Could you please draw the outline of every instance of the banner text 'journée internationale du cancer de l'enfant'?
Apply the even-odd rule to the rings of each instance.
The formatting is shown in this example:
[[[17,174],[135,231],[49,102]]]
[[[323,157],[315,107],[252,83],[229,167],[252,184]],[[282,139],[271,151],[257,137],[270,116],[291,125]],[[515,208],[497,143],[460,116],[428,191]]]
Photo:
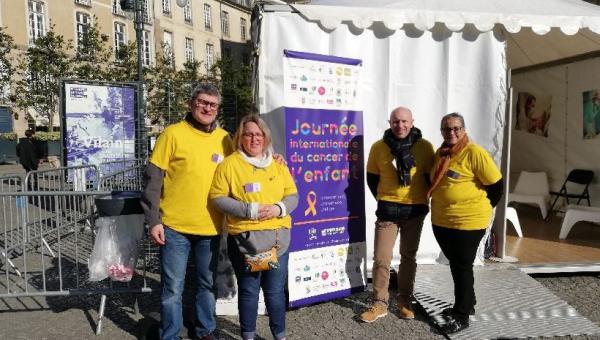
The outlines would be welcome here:
[[[292,214],[293,223],[290,250],[288,282],[290,306],[295,307],[346,296],[356,291],[363,291],[366,285],[365,260],[364,164],[362,111],[357,100],[359,79],[362,64],[361,60],[285,50],[284,54],[285,142],[288,166],[297,186],[300,198],[298,207]]]

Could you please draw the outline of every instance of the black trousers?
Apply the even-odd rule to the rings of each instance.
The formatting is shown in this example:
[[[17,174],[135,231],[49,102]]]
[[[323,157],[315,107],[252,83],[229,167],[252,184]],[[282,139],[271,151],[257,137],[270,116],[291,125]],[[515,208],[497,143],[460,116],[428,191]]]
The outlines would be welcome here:
[[[27,190],[31,191],[33,190],[37,190],[37,176],[33,175],[35,176],[31,176],[29,181]],[[22,164],[22,167],[25,169],[26,173],[30,173],[29,172],[38,170],[38,165],[36,164],[30,165],[26,165]]]
[[[455,303],[453,308],[455,313],[464,316],[468,317],[469,313],[474,307],[476,302],[474,287],[473,264],[479,244],[485,233],[485,229],[477,230],[460,230],[433,225],[433,229],[434,235],[444,254],[449,260],[451,272],[454,284]]]

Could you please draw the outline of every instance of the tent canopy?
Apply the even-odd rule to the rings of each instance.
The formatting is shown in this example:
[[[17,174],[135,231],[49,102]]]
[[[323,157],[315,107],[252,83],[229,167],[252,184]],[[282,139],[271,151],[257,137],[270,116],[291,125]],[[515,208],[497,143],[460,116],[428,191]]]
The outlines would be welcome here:
[[[508,57],[508,67],[515,69],[594,52],[600,51],[600,7],[580,0],[395,0],[314,0],[306,5],[293,5],[307,20],[318,22],[326,29],[333,30],[343,23],[350,23],[358,29],[365,29],[378,22],[383,23],[388,30],[394,31],[410,25],[421,31],[429,30],[446,29],[455,32],[467,29],[469,24],[481,32],[504,28],[507,33]]]

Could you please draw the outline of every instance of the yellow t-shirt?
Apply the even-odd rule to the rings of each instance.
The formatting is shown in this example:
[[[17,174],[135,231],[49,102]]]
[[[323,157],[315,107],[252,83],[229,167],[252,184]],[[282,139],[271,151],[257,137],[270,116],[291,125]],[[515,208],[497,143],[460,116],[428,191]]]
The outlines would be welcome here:
[[[411,170],[411,183],[408,187],[399,185],[395,165],[395,158],[391,153],[389,148],[382,139],[374,143],[370,150],[367,165],[367,172],[372,174],[379,175],[380,178],[377,189],[377,200],[406,204],[427,204],[427,196],[428,186],[425,180],[425,174],[429,173],[432,166],[434,151],[432,144],[424,139],[419,139],[411,148],[411,153],[415,159],[415,165]]]
[[[487,151],[474,143],[470,143],[458,154],[451,157],[448,170],[432,193],[431,210],[433,224],[449,228],[464,230],[472,230],[485,229],[491,220],[492,209],[484,187],[498,182],[502,177],[500,171]],[[432,178],[440,160],[439,151],[435,155],[434,167],[431,172]]]
[[[210,236],[219,234],[221,229],[222,215],[213,206],[208,203],[208,196],[214,173],[219,162],[232,152],[230,137],[225,130],[218,128],[210,133],[200,131],[192,126],[187,122],[183,121],[166,128],[157,141],[149,161],[166,172],[163,181],[163,191],[161,196],[160,207],[164,224],[181,233]]]
[[[287,167],[274,161],[267,168],[256,168],[247,162],[238,151],[225,159],[217,168],[210,192],[210,199],[227,196],[246,203],[254,202],[264,204],[273,204],[281,201],[283,197],[297,193],[297,189],[289,171]],[[263,221],[244,219],[226,215],[226,221],[229,229],[229,233],[233,235],[252,230],[271,230],[283,227],[291,228],[291,219],[289,215],[279,218],[275,218]]]

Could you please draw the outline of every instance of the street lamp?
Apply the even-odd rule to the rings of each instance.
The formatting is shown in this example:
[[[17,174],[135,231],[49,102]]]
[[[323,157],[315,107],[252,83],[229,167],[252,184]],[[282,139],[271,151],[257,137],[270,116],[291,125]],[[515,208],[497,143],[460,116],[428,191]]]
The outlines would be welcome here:
[[[145,112],[144,89],[143,62],[142,56],[143,52],[144,4],[149,0],[119,0],[120,7],[124,11],[134,13],[134,25],[136,36],[137,58],[137,78],[139,85],[139,92],[137,98],[138,110],[138,114],[136,118],[136,127],[139,131],[138,136],[141,145],[137,148],[136,153],[138,158],[145,159],[146,155],[145,124]],[[176,0],[177,5],[182,8],[186,6],[189,0]]]
[[[138,141],[135,152],[136,154],[136,158],[142,159],[146,159],[145,121],[144,84],[142,54],[143,50],[142,46],[143,42],[143,0],[120,0],[119,3],[122,11],[134,13],[134,26],[136,34],[137,60],[137,74],[138,88],[137,101],[138,113],[135,117],[135,124],[137,132],[136,137]]]

